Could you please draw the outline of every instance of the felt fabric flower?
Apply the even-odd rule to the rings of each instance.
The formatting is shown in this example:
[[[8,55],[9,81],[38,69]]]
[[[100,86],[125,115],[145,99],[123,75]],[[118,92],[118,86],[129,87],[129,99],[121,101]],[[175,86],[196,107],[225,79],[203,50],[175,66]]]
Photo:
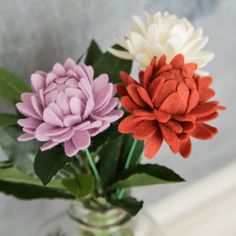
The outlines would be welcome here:
[[[191,63],[185,64],[183,55],[179,54],[173,58],[170,63],[166,63],[166,57],[164,54],[158,61],[154,58],[151,63],[144,72],[140,72],[139,77],[140,82],[138,83],[127,74],[121,71],[121,77],[123,84],[117,85],[118,92],[121,96],[121,102],[123,107],[132,114],[122,120],[118,128],[120,133],[133,133],[134,139],[141,140],[146,140],[145,147],[145,156],[148,158],[153,158],[161,146],[164,140],[169,146],[173,153],[179,153],[185,158],[189,156],[192,150],[190,137],[205,140],[212,138],[217,132],[216,128],[205,123],[212,120],[218,116],[218,111],[225,108],[220,106],[217,101],[209,101],[215,94],[214,90],[209,87],[212,82],[212,77],[202,77],[193,73],[197,68],[197,64]]]
[[[133,28],[126,34],[127,35],[116,42],[128,51],[124,51],[110,48],[109,50],[112,54],[121,58],[128,59],[136,59],[140,64],[140,69],[145,70],[154,56],[160,57],[162,55],[166,55],[168,63],[176,54],[183,54],[186,62],[193,62],[197,64],[199,68],[204,66],[214,57],[213,53],[205,51],[201,51],[208,41],[208,38],[203,36],[203,31],[201,28],[195,29],[189,21],[185,18],[180,19],[166,12],[163,15],[160,11],[154,14],[155,15],[146,14],[147,21],[145,22],[137,16],[133,16]]]
[[[94,71],[92,67],[82,64],[78,65],[71,59],[67,59],[64,65],[57,63],[49,73],[39,71],[31,75],[31,80],[33,92],[29,93],[23,93],[21,97],[23,101],[16,105],[18,110],[28,118],[18,120],[18,124],[23,127],[24,134],[17,139],[20,141],[26,141],[34,139],[45,142],[40,150],[47,150],[61,143],[64,143],[65,152],[67,156],[73,156],[79,151],[89,147],[91,141],[91,137],[95,136],[109,127],[111,122],[118,120],[122,116],[123,111],[115,109],[120,100],[114,96],[116,92],[113,84],[109,83],[107,74],[102,74],[94,79]]]

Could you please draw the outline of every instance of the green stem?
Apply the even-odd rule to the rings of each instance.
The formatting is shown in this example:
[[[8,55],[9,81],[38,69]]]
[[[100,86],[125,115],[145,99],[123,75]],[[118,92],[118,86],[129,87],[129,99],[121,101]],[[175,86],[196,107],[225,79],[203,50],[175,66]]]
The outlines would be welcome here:
[[[93,173],[100,188],[101,181],[98,171],[94,162],[93,158],[90,153],[88,149],[85,149],[85,153],[87,157],[89,163]]]
[[[129,168],[131,163],[134,152],[138,142],[139,141],[135,140],[133,142],[126,161],[125,163],[125,167],[123,168],[127,169]],[[118,190],[117,188],[116,195],[117,199],[120,199],[118,200],[122,199],[125,191],[123,188],[119,188]]]

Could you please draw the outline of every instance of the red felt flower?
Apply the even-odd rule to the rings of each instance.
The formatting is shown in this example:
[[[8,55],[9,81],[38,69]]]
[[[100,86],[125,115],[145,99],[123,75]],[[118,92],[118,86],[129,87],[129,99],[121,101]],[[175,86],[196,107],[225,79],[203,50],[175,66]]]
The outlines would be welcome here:
[[[121,97],[121,102],[126,111],[132,113],[120,122],[118,130],[122,133],[133,133],[134,139],[141,140],[145,140],[145,156],[150,159],[155,156],[162,144],[163,140],[168,144],[173,153],[179,153],[186,158],[190,155],[192,147],[190,137],[205,140],[212,138],[217,132],[216,128],[205,123],[214,119],[218,116],[218,110],[225,109],[216,101],[209,101],[215,94],[214,90],[209,87],[212,82],[211,76],[202,77],[196,74],[197,64],[189,63],[185,65],[183,55],[179,54],[173,58],[169,64],[166,63],[166,57],[162,56],[158,61],[155,57],[144,72],[139,72],[139,83],[137,82],[125,72],[121,72],[120,76],[123,83],[117,85],[117,90]]]

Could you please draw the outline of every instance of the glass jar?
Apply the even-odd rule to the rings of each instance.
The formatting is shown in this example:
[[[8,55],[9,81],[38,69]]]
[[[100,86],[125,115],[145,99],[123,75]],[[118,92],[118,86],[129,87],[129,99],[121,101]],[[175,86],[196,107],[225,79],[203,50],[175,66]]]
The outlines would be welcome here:
[[[49,220],[47,223],[42,225],[40,232],[37,232],[37,236],[164,236],[160,229],[151,218],[148,214],[143,211],[140,212],[136,217],[132,217],[123,210],[109,205],[102,205],[95,202],[89,202],[85,203],[77,202],[73,202],[69,208],[67,214],[62,214],[52,220]]]

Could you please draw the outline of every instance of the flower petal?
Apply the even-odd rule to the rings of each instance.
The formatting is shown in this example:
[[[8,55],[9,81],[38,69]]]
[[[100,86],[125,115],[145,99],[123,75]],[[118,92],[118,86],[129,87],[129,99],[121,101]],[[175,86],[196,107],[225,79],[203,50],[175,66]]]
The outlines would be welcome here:
[[[144,154],[146,158],[151,159],[156,155],[160,148],[162,144],[163,140],[162,133],[161,135],[160,131],[158,131],[154,133],[151,137],[147,138],[145,145]]]

